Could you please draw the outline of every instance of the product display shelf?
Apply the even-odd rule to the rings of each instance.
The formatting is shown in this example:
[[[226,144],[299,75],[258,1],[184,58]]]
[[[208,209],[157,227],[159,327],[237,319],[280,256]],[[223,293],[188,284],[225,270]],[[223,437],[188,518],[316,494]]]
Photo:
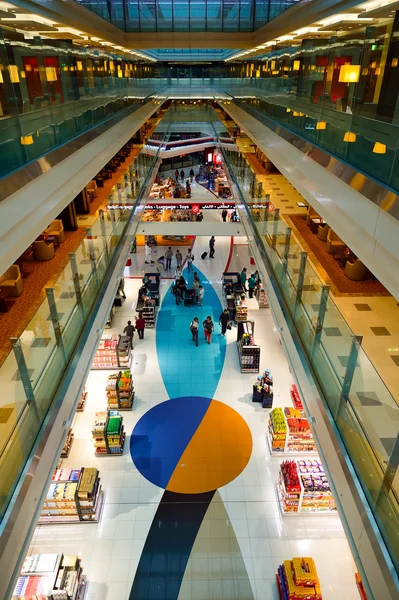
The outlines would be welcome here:
[[[91,368],[95,370],[98,369],[109,369],[128,368],[130,363],[130,357],[131,353],[130,344],[130,339],[126,336],[122,336],[114,334],[104,334],[101,339],[94,358],[93,363]]]
[[[144,306],[141,310],[141,314],[145,321],[146,327],[147,328],[154,328],[155,326],[155,318],[156,310],[155,306]]]
[[[96,413],[96,420],[92,430],[92,434],[94,441],[96,456],[122,456],[123,454],[125,439],[125,435],[122,416],[118,412],[113,410],[108,413],[106,412]]]
[[[82,412],[84,411],[87,399],[87,395],[88,395],[86,388],[84,386],[83,392],[82,390],[81,396],[78,403],[77,408],[77,412]]]
[[[330,487],[321,462],[319,458],[315,459],[307,459],[287,460],[281,463],[277,487],[277,491],[280,508],[284,516],[307,515],[328,515],[337,514],[337,511]]]
[[[296,557],[291,560],[286,560],[279,567],[276,575],[276,579],[280,600],[322,600],[322,596],[320,583],[315,564],[313,559],[309,557]]]
[[[260,346],[257,346],[254,341],[254,321],[244,321],[242,322],[238,322],[237,335],[237,345],[241,368],[241,372],[251,372],[258,373],[260,366]]]
[[[86,584],[86,578],[83,572],[81,560],[78,556],[74,555],[52,554],[37,554],[26,557],[23,565],[13,593],[13,600],[83,600],[85,594]]]
[[[295,455],[318,456],[316,445],[308,422],[303,411],[289,407],[283,408],[276,408],[271,411],[268,424],[267,439],[270,452],[272,456],[290,456]]]
[[[235,315],[236,321],[237,323],[242,322],[246,322],[248,318],[248,307],[245,302],[245,300],[242,300],[241,297],[238,299],[236,299],[236,311]]]
[[[273,404],[273,377],[270,370],[266,369],[262,376],[258,376],[256,382],[253,386],[252,398],[252,402],[258,402],[262,403],[262,408],[272,408]]]
[[[292,384],[290,392],[291,397],[293,404],[296,409],[300,409],[303,410],[303,405],[299,393],[295,384]]]
[[[259,307],[260,308],[269,308],[269,305],[267,297],[266,292],[261,283],[259,283],[258,286],[258,291],[257,296]]]
[[[45,524],[68,524],[80,522],[89,523],[94,523],[98,522],[103,501],[103,494],[98,470],[94,468],[82,468],[80,469],[58,469],[54,472],[51,484],[47,493],[38,523],[42,525]]]
[[[61,454],[61,458],[68,458],[72,444],[74,437],[74,433],[73,435],[72,429],[69,429]]]
[[[120,410],[131,410],[133,405],[134,393],[134,389],[132,376],[130,370],[124,370],[126,371],[121,371],[117,374],[109,375],[106,386],[107,404],[109,410],[117,409]]]

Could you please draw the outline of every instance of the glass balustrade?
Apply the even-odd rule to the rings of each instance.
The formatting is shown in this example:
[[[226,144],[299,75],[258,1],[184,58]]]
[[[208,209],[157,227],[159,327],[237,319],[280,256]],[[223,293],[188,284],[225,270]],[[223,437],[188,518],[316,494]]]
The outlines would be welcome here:
[[[8,421],[2,425],[2,438],[0,442],[0,521],[4,515],[15,487],[28,459],[63,376],[99,294],[105,283],[113,260],[120,249],[128,228],[139,221],[134,209],[141,200],[141,193],[150,176],[157,157],[140,153],[129,166],[109,196],[109,210],[103,210],[91,227],[51,289],[46,289],[46,297],[20,337],[13,340],[13,349],[0,368],[0,384],[2,391],[2,415],[8,415]],[[46,343],[38,346],[32,342],[36,339],[42,339]]]
[[[399,544],[398,540],[399,524],[399,475],[397,471],[399,443],[398,433],[399,407],[390,393],[333,301],[328,295],[328,289],[322,282],[288,227],[277,211],[259,210],[259,199],[266,199],[262,188],[245,160],[245,155],[226,149],[222,151],[228,167],[241,193],[246,211],[266,255],[275,279],[300,338],[321,390],[325,401],[344,444],[396,569],[399,567]],[[326,335],[334,329],[340,333],[336,336]],[[318,316],[314,318],[315,306],[318,310]],[[258,208],[250,208],[254,203]]]

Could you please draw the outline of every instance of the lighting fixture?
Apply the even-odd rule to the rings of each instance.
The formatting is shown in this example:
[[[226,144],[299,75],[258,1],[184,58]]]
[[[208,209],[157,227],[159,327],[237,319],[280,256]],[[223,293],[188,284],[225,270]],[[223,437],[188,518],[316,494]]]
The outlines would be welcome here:
[[[376,61],[373,61],[370,66],[371,66],[372,69],[375,69],[377,65]]]
[[[379,67],[378,66],[375,70],[375,75],[378,75],[376,76],[380,75],[381,71],[381,68]]]
[[[368,72],[368,68],[364,68],[362,71],[362,75],[365,76],[367,76],[369,71]]]
[[[28,135],[26,136],[21,136],[20,141],[22,145],[31,145],[34,143],[32,135]]]
[[[380,154],[385,154],[386,152],[386,145],[382,143],[378,142],[375,142],[373,149],[373,153]]]
[[[291,111],[291,110],[288,106],[286,109],[287,114],[288,113],[292,112]]]
[[[114,70],[114,63],[111,59],[109,63],[109,68],[112,73]]]
[[[346,132],[342,141],[350,143],[356,142],[356,134],[352,132]]]
[[[15,65],[9,65],[8,68],[11,82],[14,83],[19,83],[20,79],[19,78],[18,67]]]
[[[316,123],[316,130],[325,130],[326,128],[326,122],[321,121]]]
[[[82,61],[78,60],[76,63],[77,70],[82,71],[83,69]]]
[[[391,62],[391,67],[397,67],[398,65],[398,58],[393,58]]]
[[[300,69],[300,61],[298,60],[294,60],[293,63],[293,70],[295,71]]]
[[[46,78],[48,82],[52,82],[57,81],[57,72],[55,67],[47,66],[45,68]]]
[[[2,70],[0,68],[0,83],[3,83],[4,82],[2,74]]]
[[[351,83],[355,83],[359,81],[361,65],[342,65],[340,69],[339,78],[339,82]]]
[[[296,111],[293,111],[292,115],[295,117],[297,117],[301,114]]]
[[[121,70],[118,70],[117,75],[118,73],[118,78],[122,78],[123,76],[123,74]]]

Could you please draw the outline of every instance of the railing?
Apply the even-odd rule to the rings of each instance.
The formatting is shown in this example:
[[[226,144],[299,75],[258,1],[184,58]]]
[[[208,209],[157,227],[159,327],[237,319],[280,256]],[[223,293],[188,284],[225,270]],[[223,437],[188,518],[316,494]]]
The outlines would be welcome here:
[[[361,346],[361,338],[355,337],[329,295],[329,289],[321,280],[307,259],[307,255],[292,236],[291,232],[279,215],[278,209],[270,213],[267,207],[263,209],[251,209],[251,205],[259,203],[259,198],[265,197],[261,186],[241,153],[225,150],[222,154],[246,204],[246,208],[266,254],[277,285],[282,295],[324,396],[325,401],[352,462],[366,497],[396,569],[399,565],[398,533],[399,529],[399,473],[397,468],[399,447],[398,425],[399,421],[399,408]]]
[[[260,121],[264,118],[284,127],[323,149],[362,172],[397,191],[399,190],[399,171],[397,167],[399,159],[399,125],[376,119],[357,112],[354,114],[337,109],[335,105],[325,99],[320,99],[318,103],[296,93],[292,79],[276,77],[272,79],[246,79],[212,78],[212,85],[233,97],[237,104],[251,113]]]
[[[0,368],[0,383],[2,391],[2,414],[8,416],[8,421],[0,423],[0,521],[2,520],[19,478],[30,455],[41,427],[70,361],[97,297],[106,280],[109,269],[127,230],[136,217],[131,205],[137,205],[158,158],[141,153],[130,165],[110,196],[109,202],[119,207],[109,211],[102,211],[74,253],[52,288],[46,288],[46,298],[21,336],[13,340],[13,350]]]

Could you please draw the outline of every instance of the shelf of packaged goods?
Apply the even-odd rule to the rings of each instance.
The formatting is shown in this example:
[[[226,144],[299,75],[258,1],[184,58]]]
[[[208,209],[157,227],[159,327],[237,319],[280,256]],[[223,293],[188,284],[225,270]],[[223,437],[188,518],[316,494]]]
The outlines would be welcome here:
[[[88,391],[84,390],[81,395],[77,408],[77,412],[82,412],[84,411],[87,399],[87,392]]]
[[[121,370],[116,378],[113,376],[109,376],[106,387],[107,405],[108,410],[115,410],[128,411],[133,409],[134,389],[133,380],[129,369],[126,369],[130,376],[124,376]],[[127,383],[121,389],[120,384],[122,382]]]
[[[311,433],[292,433],[288,423],[284,408],[282,409],[282,413],[286,426],[286,430],[284,444],[278,448],[273,446],[273,435],[285,435],[282,433],[274,433],[272,421],[269,417],[268,429],[266,436],[271,456],[284,457],[290,457],[302,456],[317,457],[318,455],[314,439]]]
[[[68,458],[72,445],[74,439],[74,435],[72,431],[73,430],[69,430],[63,449],[61,454],[61,458]]]
[[[243,346],[240,340],[237,344],[241,369],[241,372],[259,373],[260,365],[260,346],[252,345],[254,346]]]
[[[95,518],[80,518],[75,499],[73,502],[73,507],[71,499],[68,503],[72,506],[69,508],[50,508],[47,513],[44,508],[37,523],[41,525],[52,524],[93,523],[98,523],[104,498],[102,487],[101,486],[96,495],[94,506],[83,506],[83,511],[82,509],[81,499],[80,506],[81,515],[83,515]],[[57,511],[57,514],[50,514],[50,510]],[[70,514],[67,514],[66,511],[70,511]]]
[[[293,491],[287,492],[285,484],[283,475],[280,471],[277,486],[277,494],[281,511],[283,515],[294,515],[298,514],[299,506],[301,499],[302,491]],[[291,509],[287,511],[288,501]]]

